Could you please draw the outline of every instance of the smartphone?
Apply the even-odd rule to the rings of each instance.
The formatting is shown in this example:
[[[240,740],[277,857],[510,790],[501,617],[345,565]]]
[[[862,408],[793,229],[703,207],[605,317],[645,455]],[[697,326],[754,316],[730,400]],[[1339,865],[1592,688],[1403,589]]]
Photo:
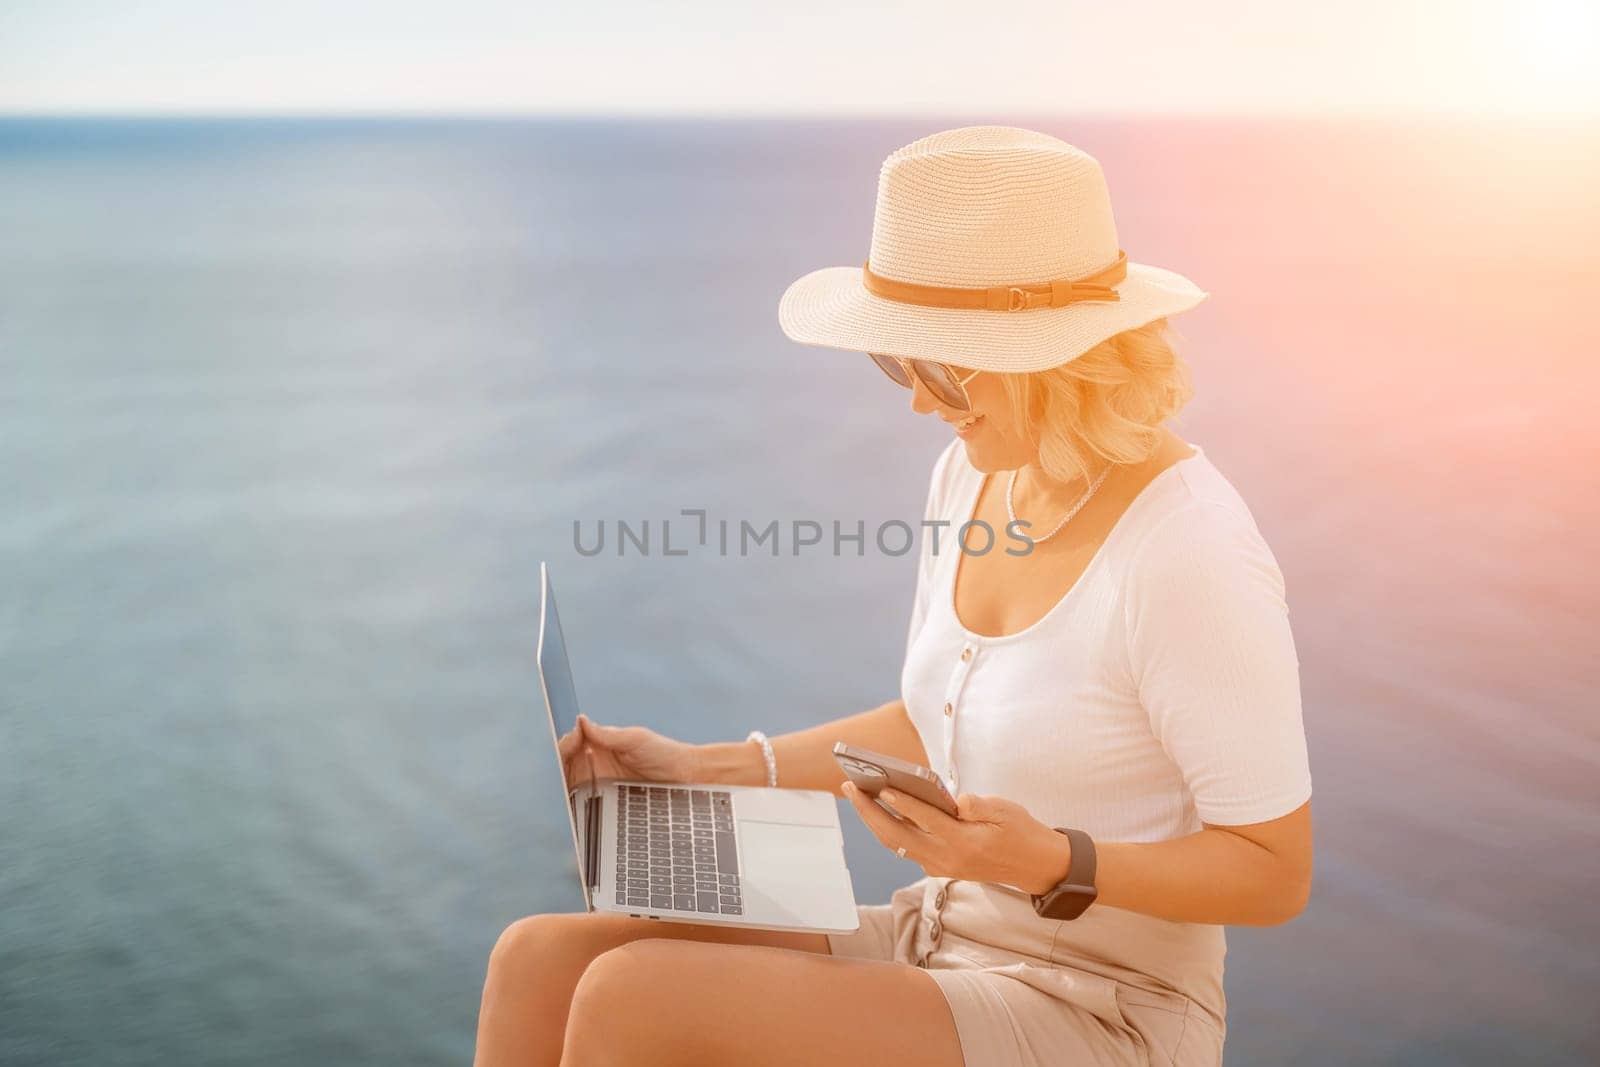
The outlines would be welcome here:
[[[958,816],[957,803],[950,795],[941,778],[930,769],[887,755],[849,745],[841,741],[834,744],[832,752],[846,776],[864,792],[876,799],[883,788],[888,787],[932,805],[954,818]],[[890,806],[878,799],[879,805],[899,817]]]

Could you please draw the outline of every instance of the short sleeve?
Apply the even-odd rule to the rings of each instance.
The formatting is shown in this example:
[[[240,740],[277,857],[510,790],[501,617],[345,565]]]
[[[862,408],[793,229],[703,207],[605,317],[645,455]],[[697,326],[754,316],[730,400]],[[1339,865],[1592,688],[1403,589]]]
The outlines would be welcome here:
[[[1252,521],[1215,502],[1201,500],[1163,518],[1138,547],[1131,565],[1124,606],[1130,669],[1153,732],[1191,790],[1200,820],[1217,825],[1244,825],[1279,818],[1299,808],[1311,796],[1311,781],[1303,726],[1298,657],[1291,631],[1282,573]]]
[[[907,649],[918,633],[926,617],[937,556],[934,552],[935,537],[942,552],[948,549],[953,537],[950,526],[935,527],[930,524],[949,518],[947,511],[956,461],[956,449],[964,447],[959,439],[954,439],[934,462],[923,515],[924,523],[918,534],[918,574],[907,638]]]

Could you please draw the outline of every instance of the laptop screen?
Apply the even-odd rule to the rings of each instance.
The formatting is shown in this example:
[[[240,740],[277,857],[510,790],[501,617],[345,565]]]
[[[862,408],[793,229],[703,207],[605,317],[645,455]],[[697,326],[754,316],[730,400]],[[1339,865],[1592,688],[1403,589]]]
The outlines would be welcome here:
[[[540,563],[541,602],[539,639],[537,657],[542,693],[549,714],[564,784],[579,870],[587,902],[589,881],[582,827],[586,830],[588,803],[594,794],[594,772],[591,758],[581,750],[577,725],[578,701],[547,565]]]

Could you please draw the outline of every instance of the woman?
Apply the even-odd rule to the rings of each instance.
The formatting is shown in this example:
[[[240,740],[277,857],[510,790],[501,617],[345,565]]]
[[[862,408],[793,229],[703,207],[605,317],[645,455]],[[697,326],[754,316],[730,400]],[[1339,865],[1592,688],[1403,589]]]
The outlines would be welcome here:
[[[491,955],[479,1026],[479,1064],[827,1064],[843,1062],[967,1065],[1220,1063],[1224,1028],[1223,925],[1284,923],[1305,907],[1311,880],[1310,778],[1301,721],[1298,667],[1279,569],[1242,499],[1204,453],[1163,425],[1189,398],[1187,371],[1170,346],[1167,319],[1207,297],[1181,275],[1129,261],[1119,247],[1101,169],[1089,155],[1048,135],[1005,127],[968,127],[925,137],[890,155],[881,172],[870,257],[863,268],[825,268],[797,280],[779,304],[784,331],[800,342],[865,352],[911,395],[912,410],[947,421],[956,435],[932,470],[900,698],[861,714],[771,739],[778,785],[843,794],[884,846],[919,863],[926,876],[860,911],[861,930],[847,935],[748,932],[605,915],[538,915],[510,926]],[[762,784],[769,780],[765,739],[694,747],[641,728],[582,722],[592,752],[637,779]],[[847,786],[829,751],[837,739],[935,768],[959,796],[957,818],[908,797],[888,797],[903,823]]]

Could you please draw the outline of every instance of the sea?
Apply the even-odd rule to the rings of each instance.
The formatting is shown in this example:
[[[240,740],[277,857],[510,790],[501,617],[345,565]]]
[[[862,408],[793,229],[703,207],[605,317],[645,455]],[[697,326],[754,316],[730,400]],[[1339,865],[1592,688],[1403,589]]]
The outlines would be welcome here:
[[[791,344],[775,320],[779,295],[800,274],[866,258],[882,158],[910,140],[972,118],[8,119],[0,122],[0,1063],[23,1064],[466,1064],[487,956],[501,929],[522,915],[581,907],[569,833],[533,672],[539,563],[559,588],[580,699],[591,716],[701,742],[798,729],[896,697],[915,563],[873,531],[920,518],[931,462],[949,438],[858,353]],[[1196,395],[1172,424],[1238,486],[1285,574],[1314,780],[1316,882],[1309,908],[1286,926],[1229,929],[1229,1064],[1587,1064],[1600,1061],[1600,585],[1595,566],[1600,499],[1600,129],[1550,120],[999,117],[1079,144],[1102,161],[1129,258],[1182,271],[1212,295],[1175,322]],[[921,871],[888,853],[842,808],[857,899],[878,902]],[[780,551],[719,548],[721,522],[779,525]]]

